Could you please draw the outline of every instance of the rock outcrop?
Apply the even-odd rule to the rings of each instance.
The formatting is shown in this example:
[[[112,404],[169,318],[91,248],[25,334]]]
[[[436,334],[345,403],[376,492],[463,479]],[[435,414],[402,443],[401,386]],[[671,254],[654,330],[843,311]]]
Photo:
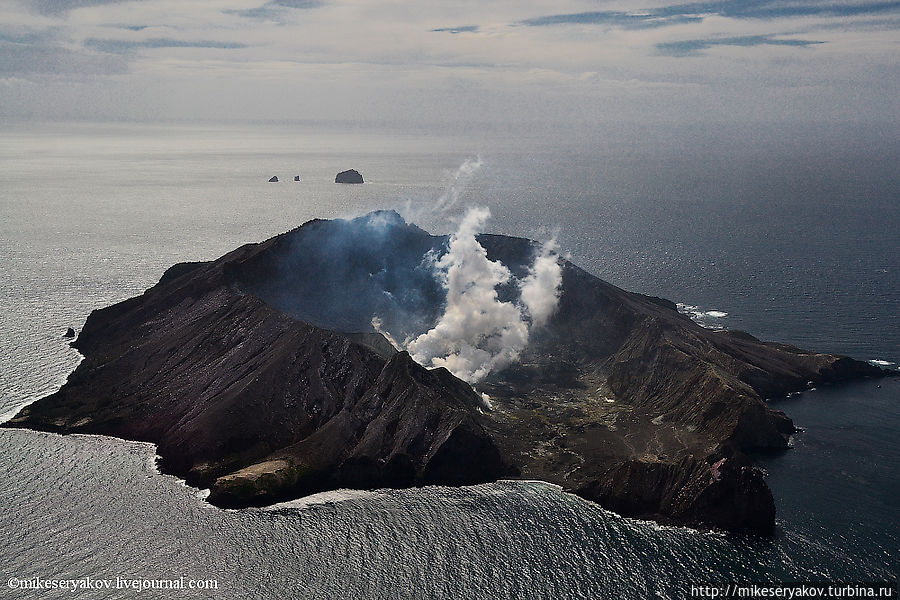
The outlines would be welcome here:
[[[77,335],[76,334],[75,330],[71,327],[69,327],[63,335],[64,338],[73,338]]]
[[[58,392],[28,406],[5,425],[61,432],[98,433],[157,443],[162,469],[210,491],[209,502],[228,507],[259,505],[340,487],[399,487],[429,484],[471,484],[513,477],[547,480],[622,514],[665,522],[770,534],[774,525],[775,504],[761,472],[747,459],[749,449],[784,449],[794,428],[789,418],[764,401],[818,383],[887,373],[866,363],[758,340],[746,333],[707,331],[677,311],[670,301],[622,291],[565,261],[559,308],[548,324],[536,331],[518,363],[480,383],[477,392],[442,368],[426,370],[372,329],[372,315],[382,316],[389,331],[418,330],[433,323],[443,301],[440,287],[421,259],[446,248],[447,237],[430,235],[391,212],[378,212],[350,221],[315,221],[262,243],[243,246],[213,262],[175,264],[143,295],[91,313],[74,345],[86,357]],[[484,234],[478,238],[491,258],[524,275],[537,249],[529,240]],[[493,410],[485,410],[480,392],[489,393]]]
[[[279,182],[279,180],[277,176],[273,176],[267,181],[270,182]]]
[[[350,184],[360,184],[364,183],[362,175],[358,171],[351,169],[344,171],[338,173],[335,178],[335,183]]]

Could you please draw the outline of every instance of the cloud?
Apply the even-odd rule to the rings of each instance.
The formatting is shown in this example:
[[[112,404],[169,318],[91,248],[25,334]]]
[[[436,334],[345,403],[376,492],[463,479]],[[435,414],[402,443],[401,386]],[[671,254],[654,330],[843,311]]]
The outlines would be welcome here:
[[[288,8],[303,9],[317,8],[325,4],[325,2],[318,0],[273,0],[267,4]]]
[[[447,27],[437,28],[429,30],[432,32],[444,32],[453,34],[466,33],[474,33],[479,31],[479,26],[475,25],[465,25],[467,26]]]
[[[896,12],[900,12],[900,5],[896,2],[823,2],[819,0],[801,0],[793,2],[784,2],[780,0],[771,0],[759,2],[749,2],[742,0],[727,0],[722,2],[688,4],[672,7],[674,9],[687,8],[734,18],[771,19],[794,17],[822,16],[831,17],[851,17]]]
[[[851,17],[900,12],[900,2],[831,3],[806,0],[791,2],[767,0],[752,2],[745,0],[723,0],[716,2],[703,2],[671,5],[627,12],[623,11],[600,11],[556,14],[530,18],[522,20],[518,24],[529,26],[544,26],[574,24],[595,24],[626,28],[647,28],[703,21],[707,17],[715,15],[737,19],[763,19],[768,20],[795,17]]]
[[[523,20],[519,24],[529,26],[542,26],[572,24],[598,24],[628,28],[642,28],[659,27],[681,23],[702,21],[702,16],[693,14],[675,14],[665,15],[663,11],[643,11],[635,13],[612,11],[598,11],[567,14],[558,14],[532,18]]]
[[[672,56],[699,56],[701,51],[716,46],[731,46],[748,47],[768,45],[773,46],[804,47],[826,43],[822,41],[795,39],[781,39],[763,35],[737,37],[687,40],[655,44],[661,54]]]
[[[235,9],[222,11],[228,14],[232,14],[251,19],[281,21],[286,9],[311,9],[323,6],[325,3],[320,0],[271,0],[260,6],[249,9]]]
[[[143,48],[203,48],[236,49],[247,48],[246,44],[231,42],[200,40],[180,40],[168,38],[154,38],[136,41],[129,40],[107,39],[90,38],[84,41],[84,46],[101,52],[112,53],[124,53]]]
[[[83,0],[19,0],[0,4],[0,72],[32,77],[46,88],[39,107],[100,119],[107,90],[95,80],[98,74],[123,72],[122,89],[142,89],[135,107],[120,106],[137,118],[170,112],[173,118],[226,118],[341,118],[348,115],[410,123],[567,123],[694,118],[700,105],[720,115],[738,115],[750,111],[767,119],[817,113],[856,119],[859,114],[882,115],[900,94],[895,37],[900,25],[900,2],[812,0],[647,0],[642,10],[623,0],[607,0],[596,10],[588,0],[562,0],[552,5],[531,0],[498,0],[488,3],[453,0],[437,3],[295,0],[143,0],[121,1]],[[85,84],[74,107],[46,82],[47,73],[66,73]],[[4,114],[34,114],[33,96],[5,94],[0,100]],[[743,53],[714,51],[715,46],[747,49]],[[791,102],[785,102],[781,90],[791,87]]]
[[[127,2],[132,0],[29,0],[26,5],[42,14],[53,15],[57,15],[62,14],[74,9],[95,6]]]
[[[45,44],[53,39],[55,35],[50,31],[45,31],[41,32],[31,31],[21,33],[0,31],[0,43],[4,43],[22,45],[30,45]]]
[[[0,74],[6,75],[91,74],[120,74],[127,72],[127,63],[117,58],[102,56],[66,45],[59,38],[59,33],[54,27],[42,30],[8,31],[0,31]]]
[[[111,57],[105,57],[59,47],[29,46],[10,44],[0,42],[0,74],[33,75],[60,74],[76,74],[89,75],[120,74],[128,72],[127,62]]]
[[[124,29],[137,32],[142,31],[153,26],[150,25],[135,25],[113,24],[108,24],[107,27],[120,29]]]

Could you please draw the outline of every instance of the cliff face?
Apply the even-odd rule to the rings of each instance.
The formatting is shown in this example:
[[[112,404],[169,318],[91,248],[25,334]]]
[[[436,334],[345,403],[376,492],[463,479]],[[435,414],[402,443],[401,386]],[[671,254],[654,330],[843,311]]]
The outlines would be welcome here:
[[[788,346],[761,342],[746,333],[706,331],[678,312],[670,301],[625,292],[565,262],[559,310],[546,326],[536,331],[519,362],[478,385],[490,395],[494,410],[484,411],[478,393],[443,369],[426,370],[372,331],[371,316],[381,315],[393,331],[414,330],[433,322],[442,302],[441,290],[423,264],[423,256],[441,251],[447,241],[404,222],[397,214],[380,212],[352,221],[316,221],[262,243],[244,246],[212,262],[175,265],[144,295],[92,313],[74,344],[86,357],[60,391],[27,407],[6,425],[62,432],[99,433],[158,443],[162,468],[212,492],[209,501],[221,506],[259,505],[334,488],[478,483],[516,476],[548,480],[618,512],[668,522],[770,533],[774,524],[774,502],[761,474],[743,454],[752,448],[784,449],[793,426],[789,418],[762,401],[820,382],[884,374],[880,369],[846,358],[807,352]],[[524,239],[485,235],[478,238],[490,257],[523,274],[535,254],[534,244]]]

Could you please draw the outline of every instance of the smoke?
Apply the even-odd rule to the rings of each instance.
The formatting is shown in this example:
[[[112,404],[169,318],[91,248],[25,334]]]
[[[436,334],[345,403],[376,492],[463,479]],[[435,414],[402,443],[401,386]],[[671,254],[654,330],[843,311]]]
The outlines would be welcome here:
[[[374,330],[381,335],[397,350],[401,350],[402,346],[389,331],[384,328],[383,320],[377,316],[373,316],[371,320],[371,324]]]
[[[497,287],[515,280],[509,269],[499,262],[490,260],[476,237],[491,215],[487,208],[471,208],[465,214],[456,232],[451,235],[447,252],[432,264],[447,295],[444,311],[433,328],[406,343],[406,348],[415,360],[427,366],[445,367],[460,379],[473,383],[517,360],[528,341],[531,327],[545,323],[557,306],[562,275],[554,241],[545,244],[526,277],[516,282],[522,295],[519,303],[499,300]]]
[[[461,194],[472,180],[482,168],[483,162],[480,156],[473,158],[466,158],[453,174],[446,189],[436,202],[433,209],[437,214],[449,212],[457,203]]]
[[[480,155],[473,158],[466,158],[458,168],[447,177],[446,184],[444,191],[434,202],[414,207],[408,199],[402,212],[407,221],[420,223],[447,216],[457,205],[462,194],[481,170],[484,164]]]
[[[559,292],[562,282],[562,272],[558,258],[558,245],[555,239],[551,239],[543,244],[540,254],[537,256],[528,276],[520,282],[521,300],[530,315],[534,326],[540,326],[546,323],[555,311],[558,305]]]

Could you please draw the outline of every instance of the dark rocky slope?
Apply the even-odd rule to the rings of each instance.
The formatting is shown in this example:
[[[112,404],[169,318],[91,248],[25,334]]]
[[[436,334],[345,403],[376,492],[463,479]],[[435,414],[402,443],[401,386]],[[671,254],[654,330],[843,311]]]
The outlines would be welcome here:
[[[92,313],[74,344],[86,357],[60,391],[23,409],[8,425],[60,432],[99,433],[158,443],[162,468],[211,491],[210,501],[221,506],[259,505],[333,488],[475,483],[516,476],[547,480],[623,514],[683,524],[770,533],[774,524],[775,503],[762,475],[744,455],[750,449],[784,449],[794,426],[786,416],[763,401],[817,383],[885,373],[863,362],[760,341],[745,333],[707,331],[676,311],[669,301],[625,292],[565,262],[559,310],[548,325],[536,331],[520,362],[479,385],[492,398],[493,410],[484,411],[478,393],[443,369],[426,370],[370,329],[372,315],[380,315],[392,332],[411,333],[433,322],[440,309],[441,291],[421,260],[428,251],[440,252],[447,241],[406,223],[395,213],[380,212],[352,221],[315,221],[262,243],[244,246],[213,262],[177,264],[141,296]],[[484,234],[480,239],[490,257],[523,274],[536,250],[529,240]]]

